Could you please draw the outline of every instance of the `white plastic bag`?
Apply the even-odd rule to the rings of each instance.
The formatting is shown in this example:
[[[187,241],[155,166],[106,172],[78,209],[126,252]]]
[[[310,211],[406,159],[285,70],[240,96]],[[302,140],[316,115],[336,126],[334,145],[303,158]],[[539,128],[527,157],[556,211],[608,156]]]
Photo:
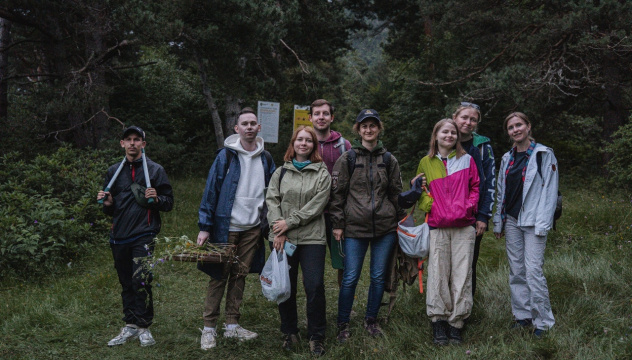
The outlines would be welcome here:
[[[289,276],[289,271],[290,267],[287,261],[287,256],[285,252],[277,253],[276,249],[273,249],[261,273],[260,278],[263,294],[268,300],[277,302],[279,304],[287,300],[291,294],[291,286]]]
[[[424,259],[428,257],[429,251],[429,230],[427,222],[417,226],[414,225],[413,213],[412,212],[398,223],[397,231],[400,245],[403,252],[410,257]]]

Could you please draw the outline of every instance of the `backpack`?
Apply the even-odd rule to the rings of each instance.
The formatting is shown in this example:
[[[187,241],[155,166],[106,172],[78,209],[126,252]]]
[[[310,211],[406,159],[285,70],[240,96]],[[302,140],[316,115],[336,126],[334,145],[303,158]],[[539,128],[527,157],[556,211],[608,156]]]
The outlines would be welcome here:
[[[556,221],[561,217],[563,208],[563,197],[561,193],[558,188],[558,194],[557,198],[556,207],[554,214],[553,229],[556,230]],[[536,156],[537,168],[538,173],[543,180],[542,172],[541,168],[542,160],[541,152],[538,152]]]
[[[347,149],[345,143],[346,140],[342,135],[334,146],[333,144],[334,148],[338,148],[340,152],[340,156],[341,155],[346,151],[351,150],[349,149],[351,148]]]

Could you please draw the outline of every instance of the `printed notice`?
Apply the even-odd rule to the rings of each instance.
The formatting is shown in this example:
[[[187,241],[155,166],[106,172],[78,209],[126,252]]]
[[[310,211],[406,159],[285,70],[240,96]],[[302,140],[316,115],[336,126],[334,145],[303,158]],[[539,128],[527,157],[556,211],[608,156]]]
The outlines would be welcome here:
[[[278,143],[279,122],[280,112],[280,103],[275,102],[259,101],[258,104],[258,109],[257,116],[261,126],[260,136],[268,143]]]

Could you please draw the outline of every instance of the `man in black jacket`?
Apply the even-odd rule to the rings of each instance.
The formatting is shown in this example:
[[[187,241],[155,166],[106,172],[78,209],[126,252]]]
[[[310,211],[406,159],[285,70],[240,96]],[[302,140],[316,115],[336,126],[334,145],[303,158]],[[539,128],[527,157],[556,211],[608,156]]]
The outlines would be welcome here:
[[[139,338],[141,346],[149,346],[156,343],[148,328],[153,320],[153,303],[151,285],[152,276],[145,258],[151,255],[154,244],[153,240],[160,231],[161,226],[160,211],[170,211],[173,206],[173,197],[172,188],[163,167],[147,158],[147,172],[149,176],[151,187],[145,188],[146,180],[143,166],[142,151],[146,145],[144,132],[140,127],[132,126],[125,129],[120,143],[125,152],[125,161],[120,173],[109,191],[98,191],[97,200],[103,199],[103,210],[105,214],[114,217],[110,233],[110,244],[122,292],[123,309],[126,326],[122,328],[120,334],[108,342],[108,346],[122,345],[129,340]],[[114,164],[108,170],[105,177],[104,188],[109,184],[120,164]]]

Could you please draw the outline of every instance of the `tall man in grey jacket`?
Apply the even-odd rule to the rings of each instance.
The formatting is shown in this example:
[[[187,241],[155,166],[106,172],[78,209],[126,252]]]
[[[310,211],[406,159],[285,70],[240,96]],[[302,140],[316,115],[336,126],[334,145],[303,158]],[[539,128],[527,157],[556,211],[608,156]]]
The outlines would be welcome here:
[[[161,224],[160,211],[167,212],[173,208],[173,192],[164,168],[150,159],[146,159],[147,170],[143,168],[142,152],[146,145],[145,132],[137,126],[132,126],[125,129],[120,143],[125,152],[125,161],[117,178],[109,191],[98,191],[97,200],[103,199],[103,212],[113,218],[110,234],[110,244],[119,280],[122,287],[122,299],[125,325],[117,336],[108,342],[108,346],[122,345],[129,340],[139,338],[141,346],[149,346],[156,343],[148,328],[151,324],[154,316],[151,282],[152,275],[144,258],[150,256],[153,249],[155,236],[160,232]],[[104,189],[114,176],[120,164],[114,164],[108,170],[105,177]],[[146,188],[145,170],[149,177],[151,186]]]

